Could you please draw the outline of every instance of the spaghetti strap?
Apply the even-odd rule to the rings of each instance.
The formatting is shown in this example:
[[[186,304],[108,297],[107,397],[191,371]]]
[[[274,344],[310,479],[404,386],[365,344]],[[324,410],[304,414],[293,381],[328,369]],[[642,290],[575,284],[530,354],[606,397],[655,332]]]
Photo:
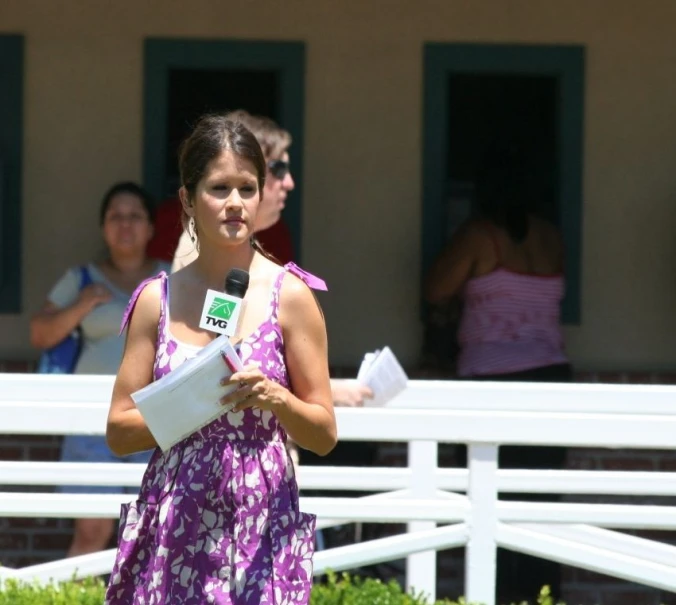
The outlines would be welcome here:
[[[300,268],[293,262],[288,262],[283,268],[296,276],[306,283],[311,289],[325,291],[329,290],[324,280]]]
[[[328,289],[326,283],[320,278],[302,269],[291,261],[282,267],[275,281],[273,286],[269,316],[273,318],[277,318],[279,308],[280,292],[284,276],[288,273],[292,273],[308,285],[311,289],[327,291]]]
[[[157,279],[162,279],[161,306],[161,318],[165,315],[167,284],[167,276],[166,272],[162,271],[158,275],[145,279],[135,290],[131,296],[124,313],[120,329],[120,334],[123,333],[129,322],[139,296],[146,286]]]

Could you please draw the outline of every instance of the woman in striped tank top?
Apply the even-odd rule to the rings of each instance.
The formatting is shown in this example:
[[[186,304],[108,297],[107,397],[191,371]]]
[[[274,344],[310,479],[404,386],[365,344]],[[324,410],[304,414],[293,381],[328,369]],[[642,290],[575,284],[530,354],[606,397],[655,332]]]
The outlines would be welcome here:
[[[426,288],[426,300],[435,305],[460,296],[462,308],[458,337],[459,352],[457,372],[461,378],[476,380],[509,381],[569,382],[573,375],[565,352],[560,323],[560,305],[564,294],[563,247],[559,232],[554,225],[538,217],[532,212],[534,197],[530,195],[523,161],[511,150],[491,153],[476,181],[476,202],[478,216],[463,226],[437,260],[428,277]],[[501,600],[520,602],[533,596],[544,583],[550,584],[556,594],[560,580],[559,566],[551,562],[499,550],[498,591]],[[504,468],[562,468],[565,462],[565,448],[502,447],[500,451],[500,465]],[[464,445],[458,455],[461,466],[467,461]],[[518,495],[518,499],[539,499],[535,496]]]

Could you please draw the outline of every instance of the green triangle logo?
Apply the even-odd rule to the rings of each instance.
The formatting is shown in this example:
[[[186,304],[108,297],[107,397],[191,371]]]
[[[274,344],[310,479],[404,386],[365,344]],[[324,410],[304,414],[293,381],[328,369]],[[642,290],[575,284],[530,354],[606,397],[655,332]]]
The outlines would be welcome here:
[[[209,315],[221,319],[229,320],[231,318],[237,304],[231,301],[215,297],[212,302],[209,311]]]

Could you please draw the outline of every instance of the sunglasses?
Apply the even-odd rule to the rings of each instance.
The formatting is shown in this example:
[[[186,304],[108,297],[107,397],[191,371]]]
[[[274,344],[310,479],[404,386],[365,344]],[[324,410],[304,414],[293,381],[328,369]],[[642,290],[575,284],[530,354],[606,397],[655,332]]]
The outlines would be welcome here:
[[[273,177],[280,180],[284,179],[289,172],[289,162],[281,160],[273,160],[268,162],[267,166],[269,170]]]

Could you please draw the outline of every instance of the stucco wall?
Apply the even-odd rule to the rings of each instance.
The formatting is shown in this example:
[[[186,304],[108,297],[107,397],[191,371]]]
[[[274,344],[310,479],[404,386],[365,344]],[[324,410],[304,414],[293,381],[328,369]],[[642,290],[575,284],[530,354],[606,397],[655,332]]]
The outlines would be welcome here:
[[[23,264],[24,314],[0,317],[0,356],[17,359],[33,355],[27,343],[27,318],[65,267],[93,255],[100,249],[96,214],[101,193],[117,178],[141,178],[143,42],[145,36],[301,40],[307,45],[303,242],[305,266],[326,276],[333,293],[323,300],[330,330],[332,363],[355,364],[365,349],[389,343],[406,363],[416,361],[421,337],[418,308],[421,206],[422,48],[425,41],[584,44],[587,49],[587,85],[585,129],[582,326],[566,329],[571,356],[579,368],[659,369],[676,367],[676,203],[676,81],[671,72],[676,60],[676,3],[655,0],[646,8],[630,0],[539,3],[523,0],[474,2],[453,0],[388,1],[270,0],[228,2],[207,0],[139,2],[4,0],[0,5],[0,33],[21,33],[26,37]]]

